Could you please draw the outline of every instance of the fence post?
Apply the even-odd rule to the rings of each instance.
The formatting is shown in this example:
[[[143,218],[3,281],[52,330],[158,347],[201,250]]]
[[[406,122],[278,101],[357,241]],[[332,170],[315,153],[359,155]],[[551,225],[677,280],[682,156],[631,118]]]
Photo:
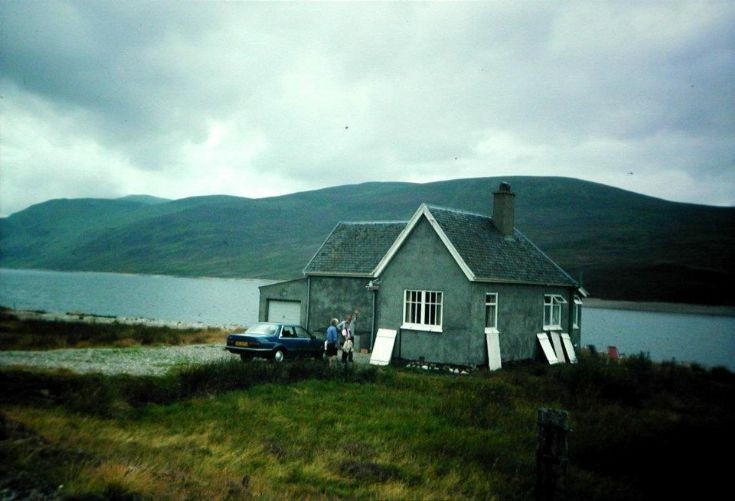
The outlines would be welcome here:
[[[538,413],[538,439],[536,456],[537,464],[536,495],[537,501],[554,501],[566,499],[565,479],[568,461],[567,450],[568,452],[567,435],[570,430],[567,421],[569,412],[559,409],[539,408]]]

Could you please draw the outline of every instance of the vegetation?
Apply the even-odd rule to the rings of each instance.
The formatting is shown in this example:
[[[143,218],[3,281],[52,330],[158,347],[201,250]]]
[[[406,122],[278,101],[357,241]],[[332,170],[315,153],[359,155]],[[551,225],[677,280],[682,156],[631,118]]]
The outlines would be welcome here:
[[[0,371],[0,408],[4,416],[0,439],[0,491],[21,497],[36,495],[88,499],[113,498],[237,498],[260,495],[266,498],[527,499],[533,495],[535,472],[536,410],[543,406],[569,409],[573,428],[569,436],[570,463],[567,481],[570,499],[637,499],[685,497],[709,498],[728,481],[720,455],[729,452],[735,398],[735,377],[725,370],[652,363],[643,357],[612,363],[602,358],[583,357],[576,366],[516,365],[491,374],[480,370],[466,377],[396,368],[353,367],[332,369],[315,361],[284,364],[225,362],[184,369],[161,377],[102,376],[8,370]]]
[[[292,278],[300,272],[338,221],[407,220],[422,202],[490,214],[492,194],[502,179],[510,182],[517,195],[516,223],[518,228],[576,278],[583,274],[584,286],[599,298],[719,304],[735,304],[735,290],[728,285],[735,279],[735,209],[669,202],[581,180],[538,177],[468,179],[422,184],[396,183],[368,183],[256,200],[222,196],[198,197],[172,201],[142,197],[107,200],[91,199],[55,200],[39,204],[0,220],[0,267],[105,271],[200,276]],[[286,234],[290,245],[283,245]]]
[[[10,310],[0,307],[0,350],[45,350],[65,348],[106,347],[129,347],[139,345],[172,345],[222,342],[226,334],[224,330],[217,328],[185,329],[139,325],[132,325],[117,323],[99,323],[35,320],[19,320]]]

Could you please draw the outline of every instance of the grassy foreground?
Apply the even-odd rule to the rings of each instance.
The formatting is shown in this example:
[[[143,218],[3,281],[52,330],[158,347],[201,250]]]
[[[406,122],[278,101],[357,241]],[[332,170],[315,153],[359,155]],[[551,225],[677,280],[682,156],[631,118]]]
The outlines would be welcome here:
[[[159,377],[104,376],[0,370],[2,425],[0,432],[0,492],[21,497],[39,496],[78,499],[194,498],[233,499],[255,496],[267,498],[490,499],[532,499],[535,477],[536,409],[546,406],[570,410],[568,493],[570,499],[655,499],[692,494],[702,500],[726,485],[726,462],[717,457],[731,449],[734,416],[735,376],[724,369],[710,370],[652,363],[642,357],[611,364],[603,359],[583,358],[577,366],[516,365],[495,373],[479,372],[466,376],[411,371],[392,367],[331,368],[315,361],[284,364],[225,362],[196,367]]]
[[[225,331],[219,328],[185,329],[116,323],[97,323],[38,320],[21,320],[9,309],[0,307],[0,350],[44,350],[68,348],[105,347],[127,347],[145,345],[178,345],[183,344],[222,343],[225,337]]]

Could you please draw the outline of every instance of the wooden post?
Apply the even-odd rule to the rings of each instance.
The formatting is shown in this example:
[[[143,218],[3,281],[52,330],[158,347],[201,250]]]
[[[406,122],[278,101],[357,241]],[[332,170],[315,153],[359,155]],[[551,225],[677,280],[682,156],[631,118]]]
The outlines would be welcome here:
[[[566,499],[565,479],[568,461],[567,450],[568,452],[567,434],[570,430],[567,423],[568,411],[556,409],[542,408],[538,410],[538,421],[539,431],[537,449],[537,466],[536,497],[537,501],[554,501]]]

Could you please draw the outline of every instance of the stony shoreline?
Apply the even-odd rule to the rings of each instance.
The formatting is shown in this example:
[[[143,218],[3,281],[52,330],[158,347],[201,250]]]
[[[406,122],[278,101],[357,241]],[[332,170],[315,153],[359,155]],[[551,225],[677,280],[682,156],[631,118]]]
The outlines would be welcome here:
[[[31,310],[19,310],[7,308],[3,308],[6,312],[15,316],[20,320],[36,320],[66,322],[82,322],[87,323],[110,324],[115,323],[127,325],[139,325],[153,327],[165,327],[184,330],[197,329],[218,328],[231,331],[243,329],[246,326],[231,324],[212,325],[199,322],[168,321],[141,317],[133,317],[98,315],[78,312],[51,312]]]
[[[710,315],[721,316],[735,316],[735,306],[721,306],[655,302],[640,302],[616,300],[606,300],[594,298],[586,298],[584,301],[584,307],[590,308],[609,309],[671,313]]]

